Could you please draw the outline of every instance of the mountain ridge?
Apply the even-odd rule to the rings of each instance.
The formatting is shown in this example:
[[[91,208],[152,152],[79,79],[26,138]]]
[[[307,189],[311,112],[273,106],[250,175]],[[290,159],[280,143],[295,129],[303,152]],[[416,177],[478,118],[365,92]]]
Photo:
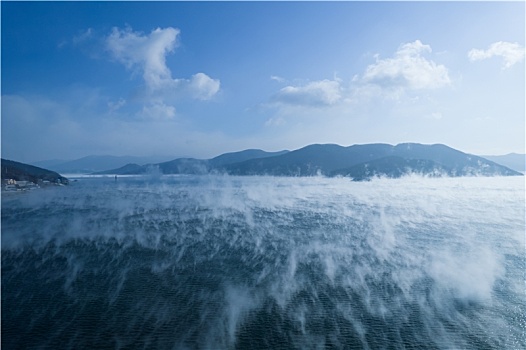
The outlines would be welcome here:
[[[130,174],[130,168],[137,174],[145,173],[155,167],[163,174],[195,174],[224,173],[232,175],[310,176],[322,175],[329,176],[348,176],[358,180],[364,180],[376,176],[399,177],[409,173],[437,176],[456,176],[477,175],[490,176],[499,175],[506,176],[523,174],[479,156],[465,153],[442,144],[427,145],[415,143],[401,143],[393,146],[385,143],[376,143],[372,144],[359,144],[348,146],[342,146],[335,144],[313,144],[291,151],[268,152],[253,149],[236,152],[226,153],[210,159],[179,158],[166,162],[141,166],[137,164],[96,173],[97,174]]]

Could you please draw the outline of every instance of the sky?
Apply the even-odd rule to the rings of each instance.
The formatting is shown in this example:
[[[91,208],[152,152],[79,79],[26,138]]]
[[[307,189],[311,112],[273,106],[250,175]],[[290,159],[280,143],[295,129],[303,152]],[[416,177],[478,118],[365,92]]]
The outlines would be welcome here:
[[[23,162],[57,159],[71,160],[90,155],[124,155],[210,158],[225,152],[254,148],[270,151],[293,150],[315,143],[333,143],[345,146],[356,144],[417,142],[427,144],[441,143],[465,152],[484,156],[525,152],[525,2],[130,2],[1,2],[1,157]]]

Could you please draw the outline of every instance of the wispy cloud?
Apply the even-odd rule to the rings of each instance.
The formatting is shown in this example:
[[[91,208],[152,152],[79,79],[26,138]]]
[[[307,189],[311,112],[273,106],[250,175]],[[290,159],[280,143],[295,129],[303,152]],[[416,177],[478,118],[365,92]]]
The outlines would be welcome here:
[[[284,118],[278,117],[272,117],[266,121],[264,125],[267,127],[270,127],[281,126],[285,124],[286,124],[286,120]]]
[[[514,43],[500,41],[491,44],[487,50],[473,49],[468,52],[468,56],[471,61],[475,61],[487,59],[491,58],[495,56],[499,56],[503,58],[503,64],[502,69],[507,69],[516,64],[524,60],[525,54],[525,48],[516,42]]]
[[[311,106],[320,107],[333,105],[339,102],[342,97],[342,91],[341,82],[338,80],[330,80],[326,79],[319,81],[313,81],[304,85],[296,86],[287,86],[278,91],[272,98],[272,102],[280,104],[303,106]]]
[[[327,140],[338,137],[344,140],[352,134],[359,139],[360,135],[355,125],[369,125],[374,122],[374,129],[379,131],[378,124],[411,119],[414,125],[443,124],[444,120],[440,107],[435,99],[435,91],[453,85],[446,66],[433,61],[432,48],[418,40],[409,43],[402,43],[390,57],[382,58],[376,55],[375,60],[360,71],[356,72],[346,80],[339,77],[289,84],[275,92],[266,104],[272,111],[264,124],[269,130],[286,132],[294,134],[300,129],[302,135],[309,135],[312,139]],[[381,132],[390,137],[392,130],[388,127],[383,127]],[[298,134],[298,138],[304,137]]]
[[[220,87],[220,81],[212,78],[203,73],[197,73],[192,76],[191,79],[181,79],[175,80],[180,84],[186,87],[187,86],[191,93],[193,97],[199,99],[203,100],[207,100],[211,98],[219,91]]]
[[[170,83],[172,79],[170,70],[166,65],[166,55],[174,50],[176,46],[176,41],[180,31],[174,28],[170,28],[162,29],[158,28],[154,30],[148,35],[144,35],[140,33],[134,32],[129,28],[122,30],[113,27],[112,33],[107,37],[106,44],[108,50],[116,60],[123,64],[130,69],[138,69],[142,72],[143,78],[148,87],[154,90],[162,87]]]
[[[113,101],[109,101],[107,104],[109,112],[114,112],[120,109],[126,104],[126,100],[122,98],[119,99],[119,100],[115,102]]]
[[[433,112],[425,116],[426,119],[439,120],[443,118],[443,116],[441,112]]]
[[[130,28],[123,29],[113,28],[111,34],[107,36],[105,43],[107,51],[111,54],[112,58],[137,74],[141,74],[146,87],[146,96],[151,99],[149,106],[145,106],[142,113],[143,116],[150,115],[155,119],[163,119],[174,116],[175,108],[167,105],[168,101],[178,97],[188,97],[200,100],[209,100],[220,90],[220,81],[212,78],[200,71],[189,78],[173,78],[172,73],[166,62],[167,55],[174,52],[178,44],[178,38],[180,34],[180,29],[169,27],[163,29],[159,28],[152,30],[150,34],[135,32]],[[158,112],[156,116],[152,114]]]
[[[84,47],[90,47],[92,43],[97,41],[93,28],[89,28],[78,32],[78,34],[74,36],[70,39],[60,41],[57,45],[59,49],[61,49],[67,46]],[[97,57],[96,50],[90,50],[94,52],[86,52],[93,57]]]
[[[176,112],[175,107],[167,105],[162,102],[155,102],[143,107],[142,111],[139,114],[139,116],[147,119],[160,120],[170,120],[175,118]]]
[[[392,57],[381,59],[376,55],[376,62],[367,66],[363,73],[354,75],[349,84],[345,84],[340,78],[327,79],[309,82],[305,84],[290,85],[281,89],[271,97],[271,105],[279,108],[298,107],[310,108],[333,107],[354,108],[360,104],[365,105],[373,103],[377,98],[394,101],[401,102],[404,96],[410,100],[412,95],[418,94],[423,90],[431,90],[448,86],[452,83],[447,69],[444,65],[438,64],[423,55],[433,52],[431,47],[422,43],[419,39],[413,42],[401,44]]]
[[[285,81],[285,79],[279,76],[273,75],[272,76],[271,74],[270,79],[281,83]]]
[[[72,43],[75,44],[75,45],[90,39],[93,35],[93,30],[92,28],[88,28],[88,29],[82,32],[78,35],[74,37],[73,36]]]
[[[432,53],[431,47],[422,43],[419,39],[413,42],[402,44],[395,53],[393,57],[384,59],[377,59],[375,63],[368,66],[361,79],[363,83],[378,85],[379,87],[410,89],[414,90],[439,88],[450,85],[451,81],[449,77],[448,70],[444,65],[437,64],[433,61],[424,57],[424,53]]]

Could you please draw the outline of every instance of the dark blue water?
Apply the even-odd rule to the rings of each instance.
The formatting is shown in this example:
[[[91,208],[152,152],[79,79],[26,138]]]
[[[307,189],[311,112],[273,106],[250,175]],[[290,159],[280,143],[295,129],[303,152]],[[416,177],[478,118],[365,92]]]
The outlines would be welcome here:
[[[23,194],[2,195],[2,349],[438,349],[522,349],[526,346],[525,233],[524,182],[522,178],[478,178],[428,179],[417,177],[356,183],[341,178],[199,177],[125,178],[82,178],[68,187],[45,189]]]

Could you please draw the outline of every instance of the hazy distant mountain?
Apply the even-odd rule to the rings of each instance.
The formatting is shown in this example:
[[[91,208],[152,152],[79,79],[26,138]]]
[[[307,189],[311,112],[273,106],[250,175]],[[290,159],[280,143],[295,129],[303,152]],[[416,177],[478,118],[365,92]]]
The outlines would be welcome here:
[[[61,159],[53,159],[51,160],[47,160],[35,162],[31,162],[28,164],[42,168],[49,169],[55,166],[69,161]]]
[[[99,156],[91,155],[79,159],[67,161],[52,160],[48,161],[34,162],[33,165],[40,166],[62,173],[90,173],[117,168],[124,166],[127,164],[133,163],[142,165],[150,163],[158,163],[167,160],[167,157],[162,157],[158,156],[150,157],[118,156]]]
[[[122,175],[133,175],[142,174],[146,172],[147,168],[137,164],[131,163],[119,168],[120,170],[119,174]]]
[[[212,172],[222,172],[234,175],[314,176],[319,174],[329,176],[349,176],[356,180],[361,180],[376,176],[398,177],[410,173],[419,173],[425,175],[443,175],[454,176],[477,175],[489,176],[502,175],[522,175],[518,172],[481,157],[470,155],[441,144],[427,145],[412,143],[404,143],[394,146],[387,144],[374,144],[356,145],[345,147],[333,144],[314,144],[294,151],[266,152],[259,150],[248,150],[224,154],[208,160],[189,158],[179,158],[167,162],[146,165],[141,167],[137,164],[98,173],[103,174],[143,174],[154,168],[165,174],[204,174]]]
[[[257,149],[250,149],[242,151],[223,154],[211,159],[205,160],[190,158],[180,158],[159,164],[157,165],[163,174],[205,174],[211,171],[221,171],[226,165],[252,159],[258,159],[280,155],[281,155],[289,151],[267,152]]]
[[[223,166],[233,163],[243,161],[249,159],[257,159],[284,154],[289,151],[269,152],[257,149],[250,149],[237,152],[226,153],[211,159],[179,158],[170,161],[154,164],[147,164],[140,168],[136,168],[135,174],[143,174],[157,168],[164,174],[205,174],[214,171],[225,171]],[[119,168],[97,172],[94,174],[112,174],[121,175],[130,174],[131,167],[127,166]]]
[[[522,172],[526,172],[526,154],[509,153],[511,154],[496,156],[480,156],[494,162],[505,166],[511,169]]]
[[[27,164],[9,160],[1,159],[1,179],[13,179],[17,181],[29,181],[34,183],[38,183],[41,181],[48,181],[52,183],[68,184],[68,179],[55,172],[45,169]]]
[[[208,160],[204,160],[191,158],[180,158],[170,161],[161,163],[156,165],[163,174],[204,174],[208,173],[211,169],[208,163]]]

